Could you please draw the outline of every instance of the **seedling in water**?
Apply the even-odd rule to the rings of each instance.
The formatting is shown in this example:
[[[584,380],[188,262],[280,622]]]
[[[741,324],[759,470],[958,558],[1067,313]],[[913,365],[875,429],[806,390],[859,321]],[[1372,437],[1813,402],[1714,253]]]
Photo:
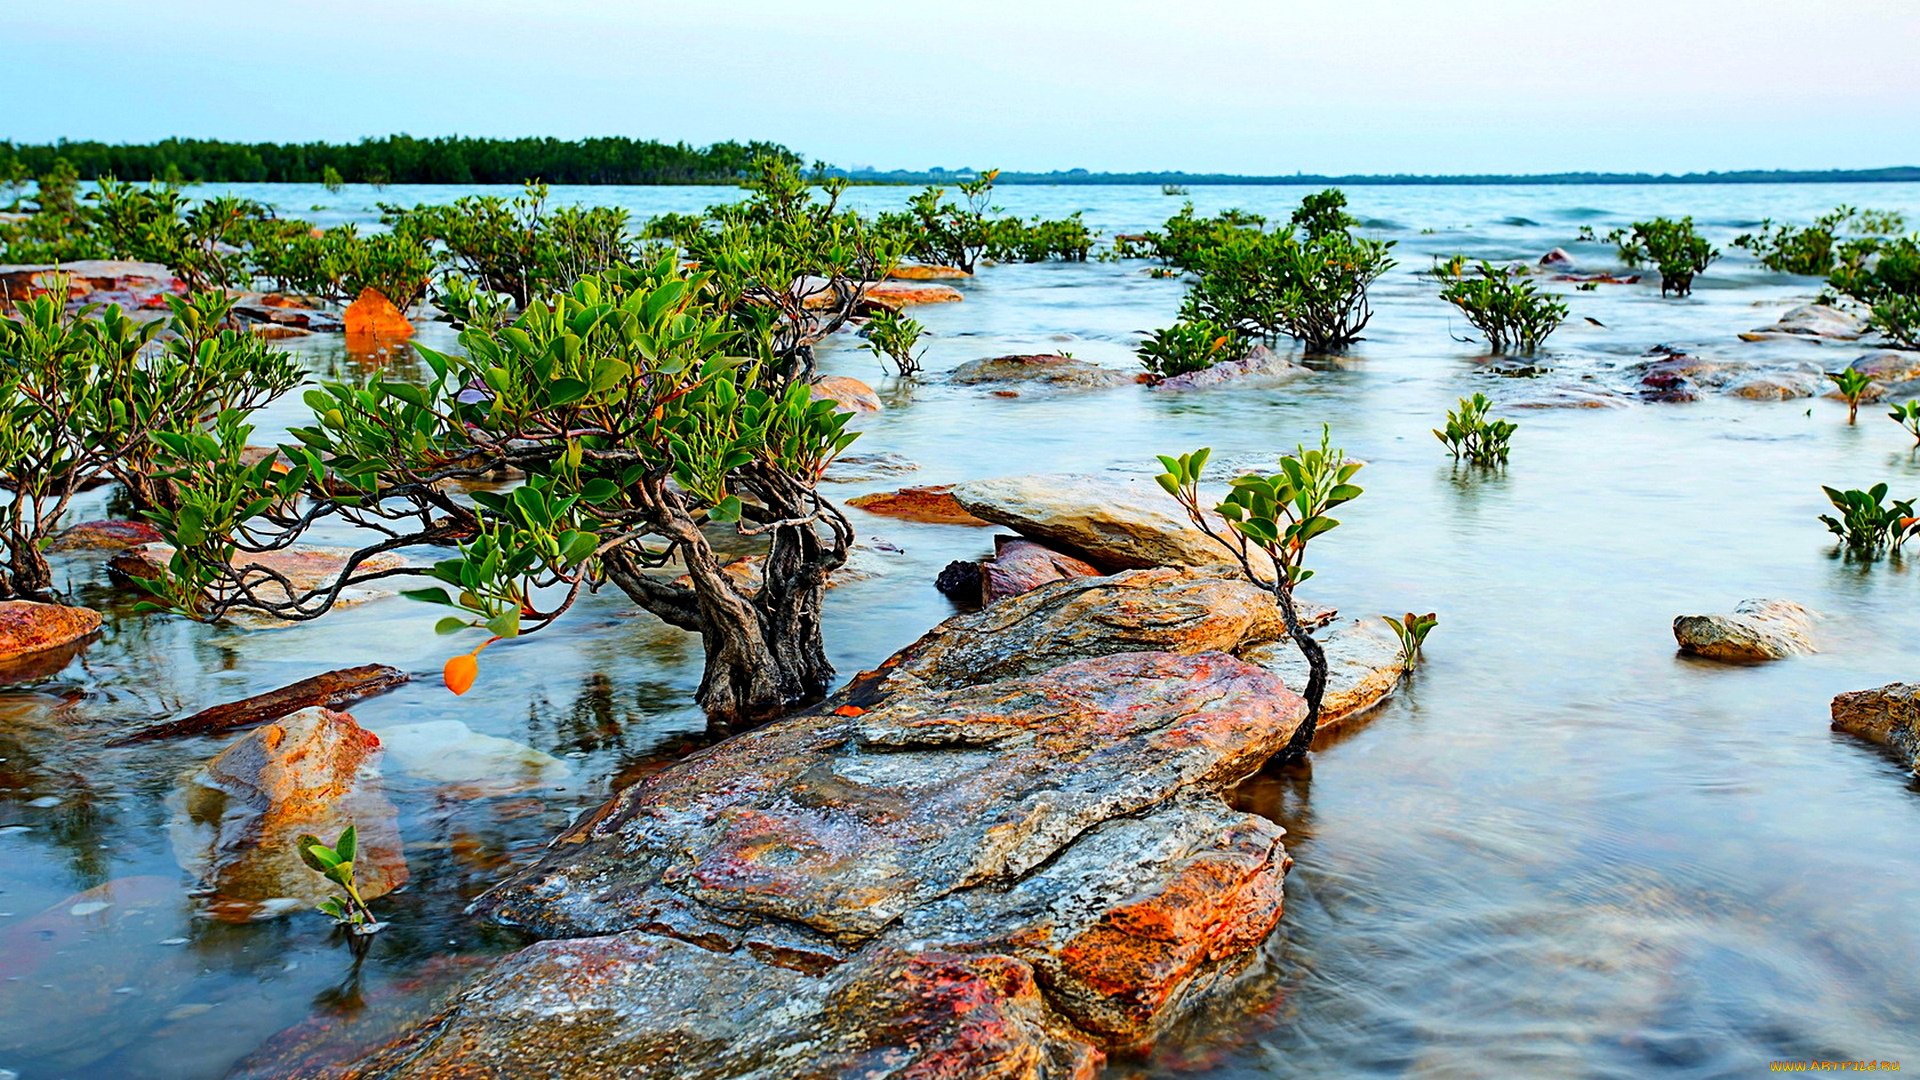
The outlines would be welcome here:
[[[329,847],[311,834],[301,834],[296,838],[295,845],[302,862],[344,890],[345,896],[330,896],[317,907],[355,935],[372,935],[387,925],[377,920],[359,894],[355,878],[354,861],[357,851],[357,836],[355,826],[349,825],[343,831],[333,846]]]
[[[1380,616],[1395,630],[1401,644],[1403,671],[1411,672],[1417,666],[1425,638],[1437,624],[1437,617],[1435,613],[1420,615],[1410,612],[1399,618],[1389,615]]]

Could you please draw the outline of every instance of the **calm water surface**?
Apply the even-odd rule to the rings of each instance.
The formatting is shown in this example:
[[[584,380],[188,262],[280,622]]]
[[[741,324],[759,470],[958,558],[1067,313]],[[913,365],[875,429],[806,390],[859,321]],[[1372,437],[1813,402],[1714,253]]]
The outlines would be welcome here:
[[[1418,677],[1304,769],[1250,782],[1242,799],[1290,829],[1288,912],[1250,983],[1199,1012],[1147,1055],[1112,1064],[1119,1076],[1735,1077],[1787,1058],[1920,1060],[1920,790],[1897,762],[1826,727],[1833,693],[1920,677],[1920,576],[1913,565],[1844,563],[1817,522],[1821,483],[1920,494],[1920,457],[1876,408],[1850,429],[1836,401],[1521,410],[1512,465],[1498,475],[1457,470],[1428,432],[1463,393],[1519,398],[1549,385],[1607,379],[1657,343],[1715,357],[1841,365],[1859,346],[1737,341],[1819,287],[1730,256],[1700,279],[1691,301],[1661,301],[1656,285],[1569,294],[1575,317],[1551,342],[1538,380],[1497,377],[1417,271],[1436,253],[1527,259],[1557,245],[1602,269],[1607,249],[1572,242],[1580,224],[1606,229],[1653,213],[1692,214],[1720,245],[1761,217],[1802,221],[1840,202],[1920,213],[1920,186],[1356,188],[1352,206],[1403,262],[1379,287],[1369,341],[1289,388],[1162,396],[1139,389],[1005,399],[940,384],[936,373],[979,356],[1058,349],[1124,369],[1139,332],[1170,322],[1183,288],[1125,263],[992,267],[964,285],[965,303],[916,310],[931,332],[927,379],[892,381],[849,339],[829,344],[823,368],[871,381],[889,401],[854,449],[918,466],[833,484],[833,495],[1039,470],[1144,472],[1155,454],[1211,445],[1221,459],[1250,461],[1334,427],[1368,490],[1318,552],[1311,596],[1354,615],[1436,609],[1441,621]],[[103,740],[127,725],[266,690],[327,668],[382,661],[432,676],[451,649],[426,608],[382,600],[300,627],[253,631],[133,615],[89,558],[61,565],[74,594],[110,612],[105,635],[56,678],[0,693],[0,1066],[25,1080],[219,1077],[284,1028],[392,1017],[518,938],[460,914],[467,900],[534,855],[555,830],[637,774],[701,745],[698,642],[602,595],[538,638],[491,648],[475,690],[456,700],[433,677],[352,710],[370,730],[449,719],[567,760],[574,775],[561,785],[495,798],[386,767],[413,884],[376,905],[393,921],[358,972],[322,917],[308,912],[239,927],[196,918],[167,828],[180,777],[225,745],[206,739],[108,751]],[[829,594],[829,648],[843,675],[873,664],[953,611],[930,583],[945,562],[989,551],[991,531],[905,524],[852,512],[877,575]],[[1721,666],[1675,655],[1670,619],[1765,595],[1791,598],[1826,614],[1821,655],[1760,667]],[[998,201],[1017,214],[1081,211],[1104,233],[1144,229],[1179,207],[1155,189],[1008,188]],[[235,188],[322,223],[373,220],[373,202],[449,198],[459,189]],[[713,188],[558,190],[555,197],[652,212],[696,209],[733,193]],[[1286,215],[1301,189],[1195,188],[1196,205]],[[297,344],[318,377],[353,377],[367,368],[331,338]],[[849,197],[864,209],[900,204],[908,191],[862,188]],[[260,419],[268,438],[300,415],[296,395]]]

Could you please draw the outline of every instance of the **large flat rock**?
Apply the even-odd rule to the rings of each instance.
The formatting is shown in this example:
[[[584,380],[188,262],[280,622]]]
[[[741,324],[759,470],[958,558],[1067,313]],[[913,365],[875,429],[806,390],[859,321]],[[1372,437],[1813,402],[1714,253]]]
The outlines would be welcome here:
[[[1108,571],[1164,566],[1200,566],[1230,563],[1232,555],[1193,524],[1170,496],[1148,476],[1125,478],[1069,474],[1045,474],[970,481],[952,486],[951,495],[971,514],[1049,546],[1082,557]],[[1260,569],[1269,566],[1262,557]],[[1224,521],[1216,525],[1224,533]]]
[[[344,1072],[294,1074],[357,1080],[581,1080],[863,1080],[886,1077],[938,1080],[1094,1080],[1103,1055],[1052,1021],[1028,965],[1007,956],[878,951],[821,979],[765,967],[743,955],[712,952],[680,942],[639,933],[536,944],[512,956],[465,991],[444,1013]]]
[[[1220,568],[1158,568],[1055,582],[997,602],[982,611],[950,617],[874,672],[855,680],[852,692],[857,699],[872,686],[893,694],[910,687],[953,688],[990,680],[1039,674],[1069,661],[1118,653],[1149,650],[1188,654],[1210,651],[1233,652],[1283,636],[1285,627],[1273,597],[1236,574]],[[1331,618],[1330,610],[1303,605],[1302,617],[1311,623]]]
[[[868,709],[849,705],[824,715],[796,717],[726,741],[624,791],[555,841],[547,857],[483,897],[478,906],[502,921],[551,937],[699,925],[685,934],[737,946],[754,925],[778,919],[855,948],[909,911],[960,888],[1019,880],[1093,826],[1191,792],[1215,792],[1253,772],[1281,748],[1304,717],[1305,703],[1260,668],[1219,653],[1184,655],[1125,653],[1068,663],[1041,674],[946,690],[896,694]]]

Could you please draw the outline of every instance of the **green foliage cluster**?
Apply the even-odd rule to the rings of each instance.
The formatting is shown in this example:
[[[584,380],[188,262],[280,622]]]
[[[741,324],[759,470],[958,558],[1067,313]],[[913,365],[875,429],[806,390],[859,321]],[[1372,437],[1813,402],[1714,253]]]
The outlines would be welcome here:
[[[1836,266],[1829,279],[1830,288],[1870,307],[1869,323],[1898,348],[1920,349],[1920,235],[1875,242],[1872,250],[1851,261]]]
[[[1530,352],[1539,346],[1568,315],[1568,305],[1537,290],[1533,282],[1524,275],[1480,261],[1477,277],[1469,278],[1463,273],[1464,259],[1458,256],[1446,263],[1436,263],[1433,275],[1445,281],[1439,297],[1457,307],[1468,321],[1485,335],[1489,347],[1497,351],[1512,346]]]
[[[277,290],[339,302],[351,301],[365,288],[374,288],[403,311],[423,298],[440,264],[428,242],[406,223],[390,231],[362,236],[355,226],[347,223],[321,232],[304,228],[258,232],[248,253],[253,277]]]
[[[83,180],[110,176],[139,181],[271,182],[310,183],[332,181],[383,184],[520,184],[538,179],[553,184],[667,184],[732,182],[748,174],[753,160],[772,156],[800,167],[802,156],[771,142],[719,142],[703,148],[620,137],[568,141],[549,138],[499,139],[456,137],[427,138],[396,135],[349,144],[244,144],[214,140],[170,139],[151,144],[115,145],[85,141],[35,145],[0,142],[0,176],[13,165],[36,176],[50,171],[58,158],[70,162]]]
[[[1615,244],[1622,262],[1631,267],[1654,265],[1661,275],[1662,295],[1686,296],[1690,294],[1694,277],[1719,257],[1719,252],[1695,231],[1691,216],[1675,221],[1662,216],[1648,221],[1634,223],[1631,230],[1617,229],[1608,234],[1607,240]]]
[[[1848,553],[1870,561],[1884,552],[1898,552],[1905,540],[1920,532],[1920,517],[1915,516],[1915,499],[1886,501],[1889,487],[1883,482],[1866,491],[1851,489],[1845,491],[1823,486],[1823,490],[1840,516],[1820,515],[1819,520],[1841,541]]]
[[[946,199],[946,189],[931,185],[910,198],[906,210],[877,214],[874,224],[876,230],[892,238],[904,256],[923,262],[954,267],[971,274],[982,259],[1000,262],[1086,261],[1098,237],[1085,225],[1081,211],[1053,221],[1036,216],[1030,220],[1000,215],[1001,209],[991,205],[991,195],[999,170],[989,170],[956,185],[962,201]]]
[[[13,318],[0,319],[0,474],[14,494],[0,506],[0,534],[9,562],[0,579],[0,597],[44,597],[53,583],[41,547],[59,526],[76,493],[100,482],[118,479],[142,508],[160,509],[176,501],[158,465],[164,440],[198,437],[221,421],[269,403],[299,382],[301,372],[286,354],[270,348],[254,335],[229,328],[230,301],[216,292],[167,299],[172,313],[164,323],[132,321],[117,307],[65,310],[64,290],[20,302]]]
[[[1195,274],[1197,280],[1183,303],[1180,321],[1224,326],[1240,337],[1272,340],[1283,334],[1297,339],[1311,352],[1337,351],[1357,340],[1372,316],[1367,297],[1369,286],[1396,263],[1387,254],[1394,244],[1355,236],[1351,230],[1358,222],[1345,212],[1345,195],[1333,188],[1305,198],[1284,229],[1267,230],[1263,219],[1232,210],[1213,218],[1199,218],[1189,203],[1162,228],[1129,245],[1128,252],[1148,251],[1165,262]]]
[[[1208,368],[1219,362],[1242,358],[1247,352],[1246,342],[1230,329],[1205,319],[1177,321],[1173,326],[1153,331],[1137,350],[1143,366],[1155,381]]]
[[[465,196],[449,204],[405,206],[381,203],[382,221],[391,227],[395,249],[423,249],[436,243],[449,267],[486,291],[506,295],[518,309],[539,293],[564,289],[582,277],[616,267],[631,267],[640,253],[629,235],[626,211],[604,207],[551,207],[547,185],[530,181],[518,197]]]
[[[1874,238],[1897,234],[1905,228],[1904,216],[1897,212],[1862,210],[1843,205],[1817,218],[1810,227],[1798,228],[1764,219],[1754,233],[1743,233],[1732,241],[1734,246],[1750,251],[1763,265],[1775,271],[1811,276],[1827,276],[1841,266],[1854,265],[1878,246]]]
[[[319,905],[319,909],[355,935],[368,935],[383,929],[385,924],[377,920],[358,891],[354,865],[357,854],[357,832],[355,826],[348,825],[332,846],[326,845],[317,837],[310,834],[300,834],[295,841],[295,848],[303,864],[344,890],[346,896],[330,896]]]
[[[921,372],[920,355],[914,351],[924,331],[921,323],[892,309],[881,309],[870,318],[864,330],[865,348],[877,357],[892,360],[899,376],[910,377]]]
[[[1471,398],[1461,398],[1456,409],[1448,412],[1444,429],[1435,429],[1434,433],[1456,460],[1463,458],[1473,464],[1487,466],[1502,464],[1508,461],[1511,437],[1517,432],[1517,423],[1489,418],[1492,402],[1482,394],[1476,393]]]

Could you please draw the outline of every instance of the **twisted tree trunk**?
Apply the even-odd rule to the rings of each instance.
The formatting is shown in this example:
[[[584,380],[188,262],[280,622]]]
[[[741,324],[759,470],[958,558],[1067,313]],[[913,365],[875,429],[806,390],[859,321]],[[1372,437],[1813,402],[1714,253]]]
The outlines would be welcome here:
[[[1278,758],[1283,762],[1295,761],[1304,757],[1311,747],[1316,731],[1328,675],[1328,666],[1323,648],[1299,622],[1289,589],[1276,586],[1272,590],[1278,602],[1289,635],[1309,664],[1309,676],[1304,694],[1308,707],[1307,716]]]

